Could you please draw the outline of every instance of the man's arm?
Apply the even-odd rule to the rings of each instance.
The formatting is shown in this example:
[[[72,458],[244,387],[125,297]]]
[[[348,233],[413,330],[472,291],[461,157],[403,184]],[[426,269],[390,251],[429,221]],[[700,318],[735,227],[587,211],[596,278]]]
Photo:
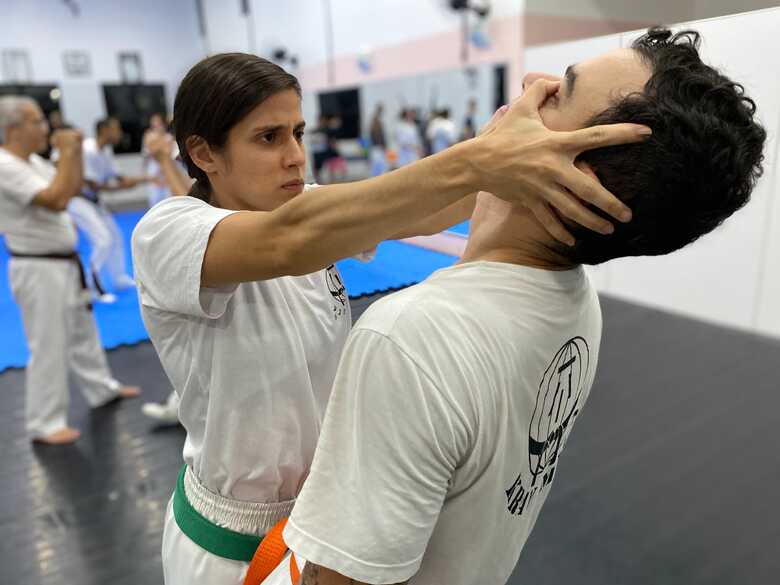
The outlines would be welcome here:
[[[60,155],[56,174],[53,181],[47,187],[36,194],[30,203],[55,211],[63,211],[67,206],[68,202],[80,192],[83,178],[82,147],[82,136],[77,130],[57,130],[52,137],[52,145],[59,150]]]
[[[346,577],[336,572],[312,563],[307,562],[298,585],[368,585],[363,582]],[[407,580],[397,585],[403,585],[409,581]]]
[[[425,348],[430,341],[429,328],[422,317],[434,309],[429,305],[399,314],[393,304],[373,306],[350,336],[340,362],[310,472],[284,530],[284,541],[296,555],[308,561],[303,574],[313,583],[350,583],[399,583],[410,579],[419,571],[455,472],[472,447],[473,423],[461,415],[458,390],[451,387],[444,388],[436,374],[444,364],[435,362]],[[403,347],[380,330],[390,313],[394,316],[393,337],[406,340]]]

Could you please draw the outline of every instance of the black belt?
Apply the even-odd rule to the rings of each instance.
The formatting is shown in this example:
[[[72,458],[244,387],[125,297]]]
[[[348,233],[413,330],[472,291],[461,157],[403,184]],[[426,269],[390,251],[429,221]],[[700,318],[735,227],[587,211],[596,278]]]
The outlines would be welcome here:
[[[85,272],[82,264],[78,255],[75,251],[71,252],[34,254],[30,253],[20,253],[9,249],[10,256],[15,258],[32,259],[59,260],[69,261],[74,263],[78,266],[81,289],[84,291],[88,291]],[[87,302],[87,307],[90,311],[92,307],[91,302]]]

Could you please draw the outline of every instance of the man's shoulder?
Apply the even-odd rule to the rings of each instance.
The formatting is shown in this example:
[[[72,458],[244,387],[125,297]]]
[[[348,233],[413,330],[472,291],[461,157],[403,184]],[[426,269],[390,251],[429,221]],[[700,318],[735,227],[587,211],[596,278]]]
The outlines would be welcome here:
[[[426,281],[420,283],[394,293],[374,302],[364,313],[354,326],[354,330],[371,330],[393,339],[403,337],[408,339],[411,332],[415,331],[424,335],[424,330],[441,322],[446,323],[447,315],[457,308],[446,292]]]

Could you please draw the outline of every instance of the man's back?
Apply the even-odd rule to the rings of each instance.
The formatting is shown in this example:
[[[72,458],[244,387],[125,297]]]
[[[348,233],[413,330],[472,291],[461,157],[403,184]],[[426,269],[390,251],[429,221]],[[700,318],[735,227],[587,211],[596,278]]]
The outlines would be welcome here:
[[[399,582],[414,576],[411,583],[504,583],[510,574],[547,494],[558,463],[558,456],[589,393],[596,367],[601,333],[601,317],[597,297],[582,269],[555,272],[496,262],[471,262],[439,271],[423,283],[375,303],[356,324],[340,366],[311,474],[320,488],[309,494],[306,482],[287,533],[293,549],[317,562],[370,582]],[[345,464],[337,472],[318,465],[319,451],[338,453]],[[345,521],[351,530],[323,534],[315,529],[331,517]]]

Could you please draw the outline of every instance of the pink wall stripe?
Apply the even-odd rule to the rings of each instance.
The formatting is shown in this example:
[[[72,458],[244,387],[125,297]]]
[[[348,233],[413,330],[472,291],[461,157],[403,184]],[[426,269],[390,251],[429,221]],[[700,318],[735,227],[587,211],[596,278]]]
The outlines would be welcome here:
[[[534,14],[526,14],[523,16],[525,39],[525,46],[531,46],[606,35],[645,28],[658,23],[652,23],[635,21],[601,20]]]
[[[374,81],[418,74],[436,70],[451,69],[460,67],[460,31],[450,31],[395,45],[378,48],[373,53],[373,67],[371,73],[362,73],[357,66],[357,54],[335,58],[335,84],[330,87],[327,82],[327,68],[325,63],[300,68],[298,76],[304,89],[315,91],[362,84]],[[513,58],[519,59],[523,29],[521,15],[494,20],[490,25],[491,49],[484,51],[471,47],[469,64],[508,62]]]
[[[379,48],[374,51],[372,72],[362,73],[357,67],[357,55],[349,55],[336,58],[334,63],[335,81],[333,85],[328,84],[326,63],[302,67],[298,75],[304,90],[318,91],[362,84],[381,80],[461,67],[460,54],[460,31],[453,30],[399,44]],[[647,22],[574,18],[535,14],[520,14],[491,21],[490,25],[491,49],[484,51],[471,47],[469,64],[504,63],[509,65],[510,83],[509,87],[510,95],[519,95],[523,65],[523,47],[603,35],[644,28],[652,24]]]

